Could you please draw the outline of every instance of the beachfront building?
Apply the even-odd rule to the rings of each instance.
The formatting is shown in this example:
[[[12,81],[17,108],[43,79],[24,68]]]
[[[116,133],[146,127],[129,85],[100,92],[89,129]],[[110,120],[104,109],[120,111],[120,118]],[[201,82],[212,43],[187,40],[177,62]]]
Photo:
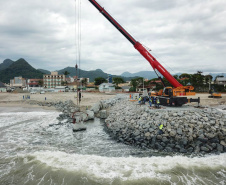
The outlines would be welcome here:
[[[44,87],[49,89],[50,88],[55,88],[57,86],[61,86],[64,81],[65,83],[65,75],[59,75],[58,72],[51,72],[51,74],[47,74],[43,75],[43,85]]]
[[[224,85],[225,87],[226,83],[226,77],[219,77],[216,79],[216,83],[219,85]]]
[[[28,78],[27,83],[28,88],[37,87],[42,87],[43,83],[43,79],[29,79]]]
[[[22,78],[22,76],[18,76],[20,77],[14,77],[14,79],[11,79],[10,82],[10,87],[13,88],[11,87],[18,88],[25,88],[27,86],[26,79]]]
[[[115,85],[111,83],[103,83],[99,85],[99,91],[102,92],[111,92],[115,91]]]

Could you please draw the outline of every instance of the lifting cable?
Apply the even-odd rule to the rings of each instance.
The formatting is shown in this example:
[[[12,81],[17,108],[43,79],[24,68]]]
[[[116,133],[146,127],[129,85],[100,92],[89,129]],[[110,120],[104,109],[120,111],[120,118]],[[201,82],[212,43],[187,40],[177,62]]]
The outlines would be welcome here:
[[[80,80],[78,80],[81,76],[80,72],[81,66],[81,37],[82,39],[81,32],[81,0],[75,0],[75,56],[77,69],[76,67],[76,72],[77,80],[76,78],[77,84],[77,104],[80,104],[80,101],[78,101],[79,96],[78,91],[78,86],[80,86]]]

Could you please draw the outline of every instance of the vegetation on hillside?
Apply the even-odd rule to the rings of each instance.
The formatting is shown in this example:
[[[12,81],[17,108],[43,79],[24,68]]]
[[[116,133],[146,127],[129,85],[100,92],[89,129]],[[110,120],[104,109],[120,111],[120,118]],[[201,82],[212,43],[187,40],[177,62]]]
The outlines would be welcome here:
[[[42,79],[43,77],[43,73],[39,71],[34,68],[23,59],[21,58],[13,63],[7,68],[1,71],[0,74],[0,81],[4,82],[5,83],[9,83],[10,81],[10,79],[14,79],[14,77],[22,76],[24,78],[31,78]]]

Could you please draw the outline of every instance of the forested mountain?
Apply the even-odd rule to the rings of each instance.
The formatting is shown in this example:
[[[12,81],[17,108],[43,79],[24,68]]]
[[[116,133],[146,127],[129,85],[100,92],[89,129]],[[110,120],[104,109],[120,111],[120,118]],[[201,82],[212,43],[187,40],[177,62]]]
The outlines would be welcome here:
[[[0,81],[4,82],[5,83],[9,83],[11,78],[12,80],[15,77],[22,76],[24,78],[33,78],[42,79],[43,77],[43,73],[39,71],[34,68],[25,60],[21,58],[21,59],[18,60],[12,63],[9,67],[5,69],[0,71]]]
[[[39,71],[45,74],[51,74],[51,72],[47,70],[43,69],[36,69]]]
[[[10,65],[14,63],[15,62],[9,59],[5,59],[3,62],[3,63],[0,64],[0,71],[5,69],[9,67]]]

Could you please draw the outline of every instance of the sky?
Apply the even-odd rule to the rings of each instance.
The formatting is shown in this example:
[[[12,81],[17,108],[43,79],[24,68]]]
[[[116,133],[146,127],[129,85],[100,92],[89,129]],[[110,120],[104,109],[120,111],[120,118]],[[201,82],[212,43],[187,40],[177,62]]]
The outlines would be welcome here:
[[[59,70],[69,66],[73,68],[78,60],[78,30],[76,30],[79,21],[78,16],[78,7],[81,7],[81,32],[80,63],[79,67],[84,70],[90,70],[101,69],[106,73],[119,75],[126,71],[133,73],[141,71],[154,71],[149,63],[144,59],[127,39],[87,0],[47,0],[43,1],[37,0],[0,0],[0,64],[7,58],[17,60],[22,57],[31,64],[35,69],[44,69],[52,71]],[[200,71],[205,73],[216,72],[226,72],[226,26],[225,22],[226,12],[226,1],[222,0],[109,0],[96,0],[102,6],[138,41],[151,50],[151,54],[172,74],[179,73],[193,73]]]

